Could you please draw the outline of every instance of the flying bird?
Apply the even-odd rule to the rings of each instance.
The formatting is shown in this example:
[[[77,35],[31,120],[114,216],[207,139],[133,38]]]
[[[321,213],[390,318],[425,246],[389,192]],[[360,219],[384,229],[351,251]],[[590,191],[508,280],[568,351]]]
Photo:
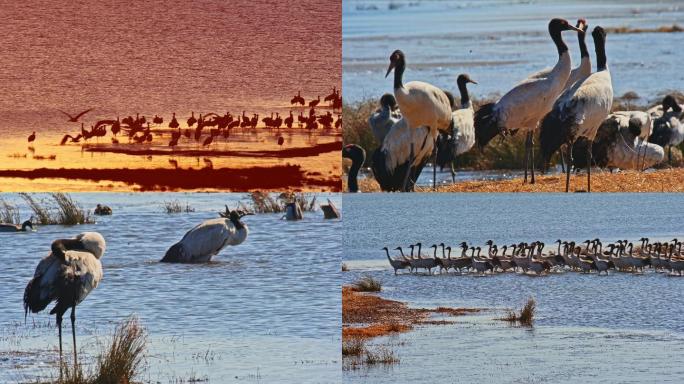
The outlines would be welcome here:
[[[75,116],[73,116],[68,113],[61,110],[58,110],[70,118],[66,121],[71,122],[78,122],[78,119],[85,114],[93,110],[95,108],[91,108],[89,109],[84,111]]]

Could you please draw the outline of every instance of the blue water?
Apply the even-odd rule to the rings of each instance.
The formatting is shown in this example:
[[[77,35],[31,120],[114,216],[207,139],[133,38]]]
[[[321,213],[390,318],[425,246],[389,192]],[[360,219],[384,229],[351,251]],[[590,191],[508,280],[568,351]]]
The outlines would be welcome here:
[[[455,81],[459,73],[467,73],[480,84],[469,87],[471,94],[480,97],[502,94],[530,74],[555,64],[557,54],[547,31],[548,21],[554,17],[563,17],[574,23],[579,16],[586,18],[590,26],[648,28],[681,24],[684,19],[684,5],[681,1],[669,0],[647,3],[636,1],[524,1],[502,0],[477,1],[461,0],[431,1],[387,1],[343,0],[343,90],[345,101],[352,102],[367,98],[379,98],[384,92],[391,92],[392,79],[384,77],[392,50],[403,49],[407,58],[406,81],[417,80],[426,81],[456,93]],[[608,34],[606,49],[615,95],[619,96],[628,91],[635,91],[643,98],[639,103],[656,100],[662,91],[684,88],[684,74],[680,69],[682,51],[675,48],[684,45],[684,33],[645,33],[641,34]],[[570,49],[575,65],[579,62],[576,34],[567,31],[563,36]],[[589,38],[587,44],[593,60],[593,41]]]
[[[568,272],[536,277],[512,273],[483,277],[449,274],[431,276],[404,274],[395,277],[381,248],[403,246],[420,241],[424,244],[423,253],[430,244],[444,242],[454,247],[463,240],[481,246],[490,239],[500,244],[541,239],[552,249],[555,239],[582,241],[599,237],[604,243],[618,239],[638,240],[642,236],[666,240],[684,236],[684,223],[681,219],[684,194],[422,194],[345,194],[345,231],[342,256],[351,271],[342,274],[344,283],[350,283],[367,274],[381,281],[384,287],[381,296],[406,302],[412,306],[433,308],[438,306],[487,308],[483,313],[451,319],[457,324],[420,326],[410,333],[377,339],[372,343],[386,345],[395,351],[401,362],[387,369],[375,367],[344,371],[345,382],[356,383],[416,382],[429,377],[430,382],[481,382],[500,383],[545,382],[680,382],[684,360],[684,318],[680,315],[684,299],[681,295],[684,279],[650,271],[642,275],[612,272],[608,277]],[[519,308],[531,296],[537,300],[537,315],[534,329],[512,328],[496,319],[502,317],[505,308]]]
[[[224,248],[209,265],[158,264],[168,247],[181,238],[185,232],[204,220],[217,217],[226,204],[233,209],[239,201],[248,202],[246,194],[117,194],[95,193],[71,195],[83,206],[91,210],[98,203],[108,204],[114,211],[113,216],[97,217],[97,224],[70,227],[41,225],[34,233],[0,233],[0,252],[5,260],[0,267],[0,352],[0,382],[32,382],[55,374],[58,341],[53,318],[46,313],[29,316],[28,325],[23,324],[22,296],[24,287],[31,277],[39,260],[47,254],[53,239],[71,237],[83,231],[99,231],[107,241],[107,249],[102,259],[104,274],[101,284],[77,308],[77,336],[83,362],[98,354],[97,341],[104,341],[114,325],[132,314],[137,315],[149,334],[148,364],[143,379],[154,382],[176,382],[203,377],[213,382],[270,382],[283,381],[324,383],[339,382],[340,372],[339,324],[340,320],[339,269],[341,220],[324,220],[322,211],[307,212],[302,222],[281,221],[279,213],[244,217],[243,221],[251,230],[244,244]],[[196,209],[191,213],[167,214],[162,207],[163,201],[177,200]],[[21,206],[23,219],[28,216],[24,203],[16,194],[1,194],[2,198]],[[323,204],[328,197],[341,209],[341,196],[320,194],[317,201]],[[71,351],[71,336],[67,333],[64,342],[66,351]]]

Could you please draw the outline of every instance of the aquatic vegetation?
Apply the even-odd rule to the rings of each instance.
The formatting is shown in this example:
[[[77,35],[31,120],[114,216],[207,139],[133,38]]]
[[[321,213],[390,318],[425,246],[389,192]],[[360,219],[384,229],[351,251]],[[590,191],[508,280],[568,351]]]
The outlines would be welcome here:
[[[381,291],[382,287],[381,282],[377,280],[370,276],[364,276],[353,284],[353,289],[359,292],[377,292]]]
[[[167,214],[178,213],[182,213],[184,212],[187,213],[196,211],[186,202],[184,206],[179,200],[174,200],[170,201],[165,201],[163,204],[163,208]]]
[[[278,213],[285,212],[286,206],[288,203],[297,202],[303,211],[316,211],[316,195],[309,193],[305,193],[285,192],[275,197],[271,194],[264,192],[253,192],[246,196],[251,200],[251,208],[247,207],[243,202],[239,208],[256,213]]]
[[[536,303],[534,298],[529,298],[524,307],[523,307],[517,315],[514,311],[510,310],[507,313],[501,320],[507,321],[511,323],[518,323],[523,326],[531,327],[533,325],[535,312],[536,308]]]
[[[361,356],[365,349],[365,342],[360,338],[350,338],[342,341],[342,356]]]
[[[43,225],[73,225],[93,223],[88,211],[84,210],[80,204],[73,200],[69,194],[61,193],[53,193],[49,194],[55,204],[50,207],[50,203],[44,200],[37,200],[32,194],[24,193],[20,193],[20,195],[32,211],[36,223]]]
[[[617,27],[609,27],[605,28],[606,32],[612,34],[622,34],[645,33],[671,33],[684,32],[684,28],[676,23],[671,25],[666,25],[655,28],[633,28],[625,26]]]
[[[12,204],[0,197],[0,222],[4,223],[15,224],[20,224],[21,222],[19,211],[16,206]]]
[[[380,346],[373,350],[366,350],[364,362],[368,365],[381,364],[396,364],[400,362],[399,358],[396,356],[392,350],[384,346]]]
[[[96,367],[93,372],[84,371],[82,366],[71,367],[69,363],[63,362],[62,367],[63,374],[57,384],[110,384],[133,383],[141,372],[145,362],[145,351],[147,343],[146,333],[136,317],[129,317],[116,327],[109,344],[103,346],[101,354],[97,358]]]

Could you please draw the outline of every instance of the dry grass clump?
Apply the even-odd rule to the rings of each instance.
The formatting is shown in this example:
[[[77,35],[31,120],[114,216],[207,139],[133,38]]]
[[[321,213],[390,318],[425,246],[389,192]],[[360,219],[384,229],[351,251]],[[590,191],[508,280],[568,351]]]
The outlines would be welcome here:
[[[20,193],[20,195],[28,205],[34,214],[34,218],[38,224],[45,225],[73,225],[93,223],[94,222],[90,217],[90,213],[82,208],[83,207],[71,198],[70,194],[60,193],[51,193],[50,197],[54,200],[54,204],[51,208],[45,200],[39,201],[30,194],[26,193]]]
[[[633,28],[625,26],[617,27],[611,27],[605,28],[606,32],[610,34],[622,34],[645,33],[671,33],[684,32],[684,27],[680,26],[676,23],[671,25],[666,25],[655,28]]]
[[[381,282],[377,280],[370,276],[364,276],[361,278],[352,285],[353,289],[358,292],[377,292],[381,291],[382,287]]]
[[[533,298],[529,298],[527,302],[517,315],[514,311],[509,310],[506,316],[501,320],[507,321],[513,323],[517,323],[523,326],[531,327],[533,325],[535,312],[536,308],[536,303]]]
[[[20,216],[19,211],[16,206],[12,204],[0,197],[0,222],[5,223],[16,224],[20,224],[21,219]]]
[[[173,200],[171,201],[165,201],[163,204],[163,208],[167,214],[180,213],[184,213],[182,212],[188,213],[196,211],[186,202],[184,206],[179,200]]]
[[[366,349],[365,357],[364,361],[366,365],[385,364],[394,364],[399,363],[399,359],[392,350],[384,346],[380,346],[373,350]]]
[[[102,352],[98,358],[94,372],[85,372],[81,366],[71,367],[65,362],[62,366],[62,375],[57,384],[126,384],[133,383],[141,372],[145,361],[144,355],[147,343],[146,333],[136,317],[130,317],[118,326],[116,328],[112,336],[111,342],[103,347]]]
[[[315,194],[309,193],[284,192],[275,197],[271,194],[264,192],[253,192],[246,196],[251,200],[251,209],[241,203],[240,203],[242,210],[251,211],[257,213],[280,213],[284,212],[288,203],[296,202],[304,212],[316,210],[316,198]]]
[[[359,338],[351,338],[343,340],[342,345],[342,356],[358,356],[362,355],[365,349],[365,343],[363,339]]]

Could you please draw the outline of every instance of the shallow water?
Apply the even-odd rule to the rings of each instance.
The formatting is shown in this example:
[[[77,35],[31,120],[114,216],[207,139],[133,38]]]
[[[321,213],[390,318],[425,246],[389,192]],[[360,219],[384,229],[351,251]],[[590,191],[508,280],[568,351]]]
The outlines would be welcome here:
[[[564,17],[573,22],[580,17],[586,18],[590,26],[652,28],[680,23],[684,16],[684,8],[681,2],[673,0],[646,3],[637,1],[521,1],[499,0],[476,2],[464,0],[432,1],[386,1],[344,0],[343,5],[343,89],[345,101],[352,102],[367,98],[379,99],[384,92],[391,92],[392,79],[384,77],[391,51],[402,48],[407,57],[406,81],[415,80],[427,81],[457,94],[455,81],[459,73],[467,73],[480,84],[468,87],[472,95],[480,97],[502,94],[530,74],[554,64],[557,57],[547,31],[548,20],[554,17]],[[635,91],[643,98],[642,103],[656,99],[658,94],[669,89],[681,89],[684,85],[684,75],[677,64],[682,61],[682,53],[674,48],[684,43],[684,33],[643,33],[639,34],[612,34],[608,36],[606,49],[615,95],[621,95],[628,91]],[[566,32],[562,36],[570,48],[575,65],[579,62],[576,34]],[[593,41],[588,39],[587,44],[593,60]]]
[[[394,247],[420,241],[428,246],[443,241],[452,246],[463,240],[480,245],[489,239],[500,243],[540,240],[550,244],[557,238],[577,240],[599,237],[605,242],[624,238],[635,240],[642,236],[666,240],[682,236],[684,228],[679,212],[684,205],[684,196],[677,194],[588,194],[568,196],[563,194],[391,194],[380,197],[370,194],[345,194],[345,229],[343,259],[351,271],[343,274],[344,283],[351,283],[363,275],[370,275],[384,282],[382,296],[407,302],[414,307],[474,307],[491,309],[474,316],[458,317],[455,325],[420,326],[414,331],[394,337],[378,339],[374,343],[389,344],[402,362],[389,368],[366,368],[344,372],[345,382],[408,382],[427,377],[434,382],[605,382],[609,377],[611,382],[678,382],[682,373],[684,325],[679,309],[684,303],[680,293],[684,279],[650,271],[642,275],[613,273],[606,277],[594,274],[556,273],[537,278],[510,273],[484,277],[449,275],[432,276],[403,274],[395,277],[381,248],[387,245]],[[502,316],[505,308],[520,308],[530,295],[537,300],[537,318],[533,329],[513,328],[495,319]],[[415,369],[418,364],[428,361],[429,370]]]
[[[98,336],[108,336],[114,325],[131,314],[138,315],[150,336],[148,363],[144,378],[157,382],[175,382],[192,378],[207,378],[212,382],[271,382],[289,380],[296,382],[339,382],[340,358],[339,232],[341,220],[324,220],[321,211],[306,213],[302,222],[286,222],[277,214],[248,216],[243,220],[250,228],[249,237],[242,245],[225,248],[210,264],[188,265],[158,263],[168,247],[180,239],[185,232],[203,220],[216,217],[226,203],[233,209],[239,200],[246,201],[246,194],[99,194],[72,194],[83,206],[91,209],[98,203],[107,203],[114,211],[113,216],[97,217],[97,224],[72,227],[42,226],[33,233],[1,233],[0,253],[13,258],[1,266],[0,307],[5,308],[0,317],[0,381],[29,381],[55,374],[58,342],[56,329],[45,325],[51,317],[45,313],[29,316],[28,325],[23,324],[22,299],[23,290],[40,258],[48,253],[50,243],[57,238],[70,237],[84,231],[99,231],[107,241],[107,250],[102,260],[105,278],[77,309],[77,334],[82,360],[96,355]],[[196,209],[193,213],[169,214],[163,212],[162,201],[177,200]],[[323,204],[328,197],[341,209],[340,195],[319,194],[318,202]],[[3,198],[24,205],[17,195],[4,194]],[[64,344],[66,351],[71,351],[70,334],[66,333]]]

